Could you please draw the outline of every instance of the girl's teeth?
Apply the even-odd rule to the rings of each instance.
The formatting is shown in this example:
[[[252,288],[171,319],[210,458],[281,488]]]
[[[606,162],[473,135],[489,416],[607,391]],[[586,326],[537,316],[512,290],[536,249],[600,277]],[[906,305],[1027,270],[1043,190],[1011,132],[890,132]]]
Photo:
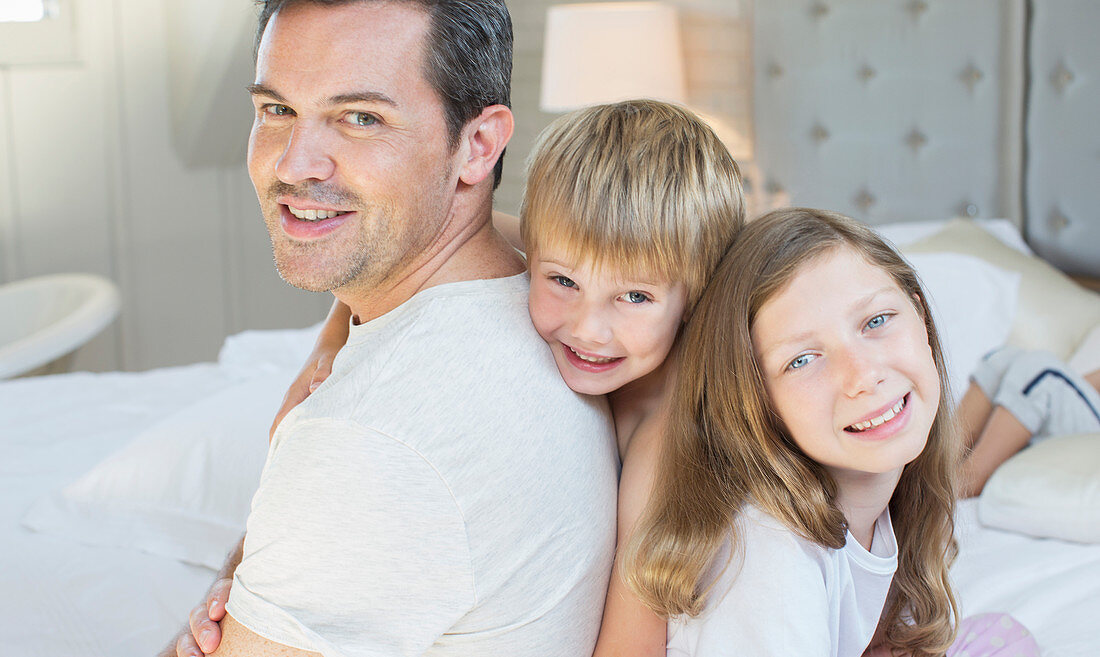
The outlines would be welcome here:
[[[895,417],[905,405],[905,399],[904,397],[896,403],[896,404],[881,415],[870,420],[853,424],[849,428],[854,431],[861,432],[889,421]]]

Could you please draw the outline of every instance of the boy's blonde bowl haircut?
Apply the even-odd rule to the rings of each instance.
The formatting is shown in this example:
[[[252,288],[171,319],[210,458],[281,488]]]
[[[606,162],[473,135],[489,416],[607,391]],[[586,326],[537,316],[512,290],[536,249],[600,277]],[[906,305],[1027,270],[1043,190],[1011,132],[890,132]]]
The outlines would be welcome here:
[[[713,130],[690,111],[678,106],[651,100],[633,100],[582,109],[559,117],[540,134],[527,166],[527,184],[520,210],[522,239],[529,257],[543,248],[563,248],[575,262],[593,262],[595,267],[610,266],[630,277],[684,282],[688,289],[688,309],[698,299],[712,272],[744,222],[743,192],[739,167]]]

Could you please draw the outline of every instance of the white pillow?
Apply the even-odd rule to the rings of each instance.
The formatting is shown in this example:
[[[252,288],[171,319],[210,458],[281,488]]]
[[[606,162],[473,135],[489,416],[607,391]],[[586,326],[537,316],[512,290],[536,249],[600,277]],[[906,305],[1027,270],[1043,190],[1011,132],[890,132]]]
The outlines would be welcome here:
[[[1045,349],[1065,361],[1075,352],[1088,332],[1100,323],[1100,295],[1085,289],[1041,259],[1027,255],[1009,246],[970,220],[957,219],[949,221],[939,233],[904,248],[905,253],[958,252],[976,256],[1003,269],[1021,273],[1016,316],[1008,339],[1008,343],[1027,349]]]
[[[913,253],[905,256],[916,271],[928,296],[945,355],[950,385],[955,399],[960,399],[968,384],[968,378],[983,355],[1006,343],[1016,309],[1020,275],[1000,269],[975,257],[954,253]]]
[[[227,337],[219,351],[218,363],[222,370],[233,377],[242,379],[290,370],[298,371],[302,368],[313,348],[323,323],[301,329],[247,330]]]
[[[1026,448],[1001,465],[992,475],[979,498],[978,511],[981,522],[987,526],[1019,532],[1038,537],[1047,537],[1087,543],[1100,543],[1100,432],[1046,438]]]
[[[226,554],[241,536],[268,449],[268,428],[295,373],[284,370],[279,374],[248,380],[177,412],[143,432],[126,447],[104,461],[70,485],[36,502],[24,517],[23,524],[32,530],[65,536],[87,544],[129,547],[216,569],[222,565]]]

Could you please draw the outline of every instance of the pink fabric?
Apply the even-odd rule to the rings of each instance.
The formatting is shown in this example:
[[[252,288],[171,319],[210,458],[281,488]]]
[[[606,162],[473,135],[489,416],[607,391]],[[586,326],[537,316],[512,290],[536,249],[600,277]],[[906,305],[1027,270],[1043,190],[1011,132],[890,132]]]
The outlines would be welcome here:
[[[1011,616],[997,612],[968,617],[960,622],[956,640],[946,652],[946,657],[1039,657],[1040,653],[1038,646],[1029,631]]]

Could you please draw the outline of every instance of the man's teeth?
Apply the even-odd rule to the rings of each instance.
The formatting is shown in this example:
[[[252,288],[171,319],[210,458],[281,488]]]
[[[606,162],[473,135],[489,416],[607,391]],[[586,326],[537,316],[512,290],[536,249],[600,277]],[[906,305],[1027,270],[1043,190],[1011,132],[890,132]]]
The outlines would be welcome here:
[[[849,429],[856,431],[864,431],[873,427],[878,426],[894,418],[901,410],[905,404],[905,399],[903,396],[895,405],[879,416],[866,421],[857,423],[850,425]]]
[[[300,209],[287,205],[288,208],[292,215],[299,219],[310,221],[316,221],[335,217],[342,214],[345,214],[349,211],[330,211],[309,209],[305,210]]]
[[[615,358],[595,357],[591,357],[581,354],[571,347],[569,347],[570,351],[583,361],[597,364],[601,364],[608,363],[616,359]]]

